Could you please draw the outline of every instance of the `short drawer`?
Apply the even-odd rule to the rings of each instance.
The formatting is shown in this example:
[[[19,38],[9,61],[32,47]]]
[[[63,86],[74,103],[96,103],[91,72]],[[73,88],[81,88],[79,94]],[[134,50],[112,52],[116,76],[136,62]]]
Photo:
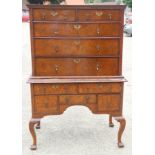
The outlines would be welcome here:
[[[90,108],[88,109],[92,111],[91,112],[95,113],[97,110],[97,104],[92,103],[94,104],[80,105],[83,106],[87,106],[85,107]],[[64,104],[60,104],[59,109],[60,113],[62,113],[69,107],[71,107],[71,105],[70,105]],[[72,106],[76,106],[74,105],[72,105]]]
[[[87,36],[91,37],[96,36],[106,36],[104,37],[112,36],[116,37],[120,36],[120,24],[118,23],[111,23],[97,24],[91,23],[87,24],[83,23],[67,23],[63,24],[57,23],[34,23],[34,36],[37,37],[41,37],[58,36]]]
[[[78,20],[81,21],[120,21],[121,19],[121,12],[118,10],[104,10],[100,9],[102,10],[79,10],[78,13]]]
[[[33,108],[35,109],[33,109],[35,113],[40,113],[51,114],[57,112],[58,106],[57,107],[58,103],[57,105],[58,101],[58,97],[53,95],[47,95],[45,96],[41,95],[39,96],[34,96],[34,103]]]
[[[121,98],[122,99],[120,94],[111,94],[113,95],[101,94],[103,95],[98,95],[98,110],[99,112],[103,112],[107,113],[110,112],[114,112],[118,111],[117,112],[121,111],[121,106],[122,102]]]
[[[72,105],[83,105],[92,104],[96,104],[96,95],[60,95],[59,98],[59,104]]]
[[[35,61],[35,75],[40,76],[82,76],[90,76],[109,75],[118,75],[119,73],[119,71],[118,58],[36,58]]]
[[[77,93],[77,85],[75,84],[34,84],[33,91],[34,89],[34,93],[35,95],[46,94],[72,94]]]
[[[109,56],[107,55],[114,56],[118,56],[119,52],[119,39],[107,39],[109,40],[103,39],[74,39],[70,40],[66,39],[65,40],[59,39],[34,39],[34,44],[35,56],[53,56],[57,57],[64,56]]]
[[[34,9],[33,12],[33,21],[74,21],[75,19],[75,10],[68,10],[52,9]]]
[[[79,84],[79,93],[120,93],[122,90],[122,83],[87,83],[83,84]]]

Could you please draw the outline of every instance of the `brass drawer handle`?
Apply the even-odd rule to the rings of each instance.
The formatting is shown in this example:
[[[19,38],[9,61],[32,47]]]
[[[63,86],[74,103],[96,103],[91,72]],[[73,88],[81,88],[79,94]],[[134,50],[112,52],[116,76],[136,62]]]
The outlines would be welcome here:
[[[112,18],[112,14],[108,14],[110,21]]]
[[[80,62],[80,59],[74,59],[73,62],[78,63]]]
[[[57,72],[59,68],[59,66],[57,65],[55,65],[55,71]]]
[[[98,17],[102,16],[103,14],[103,12],[101,11],[97,11],[96,14]]]
[[[57,34],[59,34],[59,31],[54,31],[55,36]]]
[[[77,24],[78,25],[74,25],[74,29],[79,30],[81,27],[81,25]]]
[[[54,49],[56,53],[59,52],[59,47],[57,46],[55,46]]]
[[[76,45],[79,45],[80,44],[80,40],[78,40],[74,41],[75,46]]]
[[[52,85],[53,90],[54,89],[58,89],[60,87],[57,85]]]
[[[54,11],[52,11],[51,14],[53,17],[58,15],[58,12]]]
[[[96,65],[96,70],[99,71],[99,64]]]
[[[86,96],[85,98],[86,102],[87,104],[89,100],[89,96]]]
[[[42,19],[45,20],[45,13],[42,14]]]
[[[96,32],[97,30],[97,35],[101,34],[100,33],[100,29],[98,27],[97,29]]]

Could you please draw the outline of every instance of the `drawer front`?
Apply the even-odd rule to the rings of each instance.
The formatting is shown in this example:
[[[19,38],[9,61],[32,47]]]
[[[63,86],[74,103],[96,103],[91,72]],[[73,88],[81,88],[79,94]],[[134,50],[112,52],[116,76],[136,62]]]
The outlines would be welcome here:
[[[122,84],[120,83],[87,83],[85,84],[79,84],[79,93],[120,93],[122,90]]]
[[[55,112],[57,112],[58,107],[57,105],[58,101],[58,97],[57,96],[49,95],[43,96],[39,95],[41,96],[34,96],[34,107],[33,105],[34,109],[35,114],[36,113],[40,113],[51,114]]]
[[[116,95],[118,94],[109,95],[105,94],[103,95],[98,95],[98,110],[99,112],[103,112],[107,113],[110,112],[121,111],[121,96],[120,94]]]
[[[52,9],[34,9],[33,12],[33,20],[36,21],[75,21],[75,10],[68,10]]]
[[[107,39],[109,40],[101,39],[87,39],[89,40],[83,39],[64,40],[56,39],[35,39],[34,42],[35,55],[38,56],[57,56],[55,57],[64,56],[106,56],[110,55],[117,56],[119,52],[119,40],[117,39]]]
[[[96,95],[60,95],[59,98],[59,104],[70,105],[83,105],[92,104],[96,104]]]
[[[121,15],[119,10],[88,10],[90,11],[86,10],[79,10],[78,13],[78,17],[79,21],[120,21],[121,19]]]
[[[34,36],[37,37],[41,37],[58,36],[116,36],[114,37],[120,36],[120,25],[116,23],[112,23],[96,24],[91,23],[87,24],[82,23],[78,24],[79,23],[72,24],[68,23],[62,24],[56,23],[58,24],[48,23],[35,23],[34,26]]]
[[[75,84],[34,84],[34,87],[33,91],[34,89],[34,93],[35,95],[46,94],[72,94],[77,93],[77,85]]]
[[[40,76],[51,76],[55,75],[60,76],[92,76],[111,75],[118,75],[119,70],[118,59],[116,58],[45,58],[47,59],[41,58],[37,58],[35,61],[35,75]]]

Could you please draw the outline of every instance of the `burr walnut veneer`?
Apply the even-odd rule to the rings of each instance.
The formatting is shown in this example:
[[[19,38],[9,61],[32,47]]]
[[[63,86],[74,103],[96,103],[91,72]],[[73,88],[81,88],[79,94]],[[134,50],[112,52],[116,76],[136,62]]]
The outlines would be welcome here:
[[[87,107],[95,114],[109,114],[109,126],[113,127],[112,118],[114,116],[119,123],[120,121],[120,127],[118,133],[118,146],[123,148],[123,143],[121,142],[121,138],[126,122],[122,115],[123,101],[123,87],[125,80],[122,74],[122,54],[123,32],[123,24],[124,10],[125,6],[121,5],[51,5],[47,6],[41,5],[28,5],[30,14],[31,47],[32,55],[32,75],[28,81],[31,87],[32,105],[32,118],[29,124],[30,131],[32,135],[33,141],[32,150],[36,150],[37,146],[36,135],[34,127],[36,124],[36,128],[40,128],[40,121],[44,116],[51,115],[58,115],[63,113],[68,107],[76,105],[82,105]]]

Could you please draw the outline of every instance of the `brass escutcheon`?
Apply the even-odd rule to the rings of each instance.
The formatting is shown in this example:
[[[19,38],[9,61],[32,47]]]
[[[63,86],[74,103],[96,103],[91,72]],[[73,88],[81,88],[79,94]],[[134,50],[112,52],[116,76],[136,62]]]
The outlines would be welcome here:
[[[103,12],[101,11],[97,11],[96,14],[98,17],[102,16],[103,14]]]
[[[58,31],[54,31],[54,34],[58,34],[60,32]]]
[[[77,24],[78,25],[74,25],[74,29],[79,30],[81,27],[81,25]]]
[[[59,65],[55,65],[55,71],[57,72],[59,67],[57,66]]]
[[[80,59],[74,59],[73,62],[78,63],[80,62]]]
[[[98,27],[97,30],[96,29],[98,36],[100,33],[100,29]]]
[[[59,88],[59,86],[57,85],[52,85],[52,88],[55,89]]]
[[[51,14],[53,17],[58,15],[58,12],[54,11],[52,11]]]
[[[57,46],[54,47],[55,52],[58,52],[59,51],[59,47]]]
[[[76,45],[79,45],[80,44],[80,40],[78,40],[74,41],[75,46]]]
[[[99,64],[96,65],[96,69],[98,72],[99,68]]]
[[[97,52],[98,51],[100,50],[100,45],[96,45]]]

